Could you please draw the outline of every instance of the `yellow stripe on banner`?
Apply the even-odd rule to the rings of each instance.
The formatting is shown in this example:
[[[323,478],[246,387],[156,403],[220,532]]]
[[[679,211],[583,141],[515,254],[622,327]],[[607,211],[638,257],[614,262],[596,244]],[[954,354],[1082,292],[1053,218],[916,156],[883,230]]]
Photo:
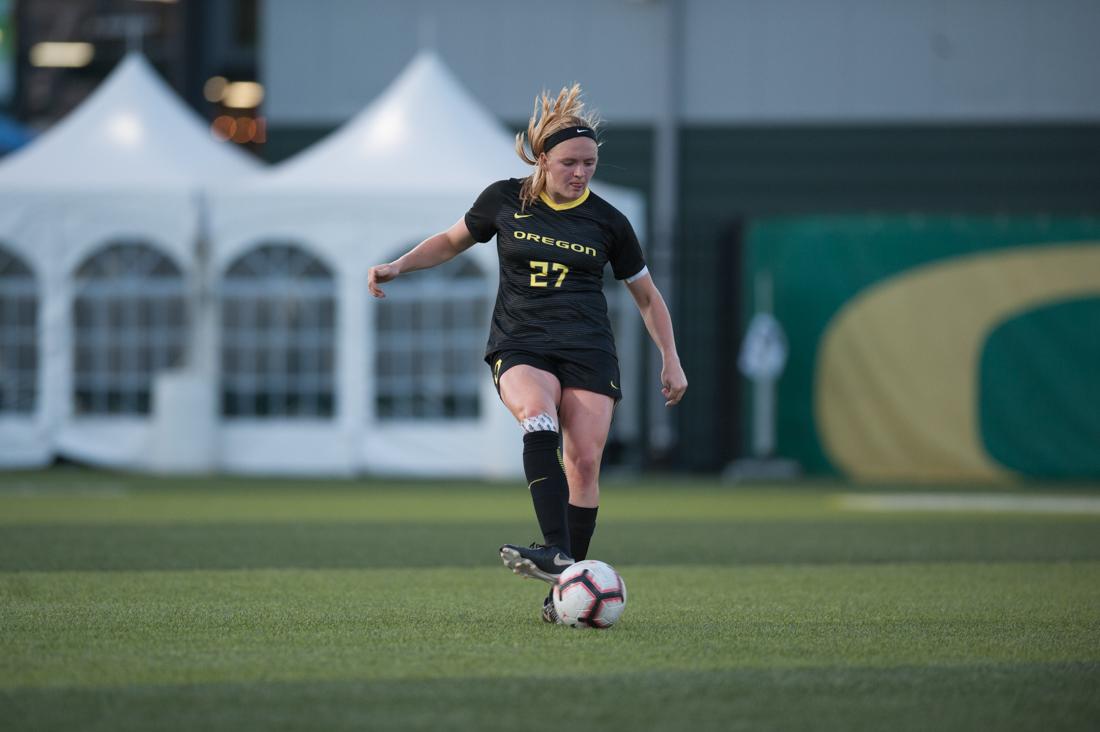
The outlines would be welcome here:
[[[1073,242],[1052,246],[1013,248],[952,259],[911,270],[872,286],[845,305],[831,321],[822,338],[815,373],[815,421],[824,448],[832,463],[852,477],[863,480],[998,480],[1014,475],[990,457],[982,443],[978,414],[980,357],[987,338],[1000,324],[1024,312],[1058,301],[1100,295],[1100,242]]]

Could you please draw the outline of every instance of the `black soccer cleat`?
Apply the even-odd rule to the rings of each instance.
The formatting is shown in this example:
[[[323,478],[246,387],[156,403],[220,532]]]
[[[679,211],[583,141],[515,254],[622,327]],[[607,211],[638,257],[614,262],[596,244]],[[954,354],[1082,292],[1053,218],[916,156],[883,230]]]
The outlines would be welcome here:
[[[545,623],[552,624],[562,624],[562,623],[556,611],[553,600],[553,588],[544,600],[541,613],[542,619]]]
[[[555,583],[559,574],[574,563],[573,559],[556,546],[547,546],[534,543],[529,547],[507,544],[500,547],[500,556],[505,566],[519,575],[541,580],[551,584]]]

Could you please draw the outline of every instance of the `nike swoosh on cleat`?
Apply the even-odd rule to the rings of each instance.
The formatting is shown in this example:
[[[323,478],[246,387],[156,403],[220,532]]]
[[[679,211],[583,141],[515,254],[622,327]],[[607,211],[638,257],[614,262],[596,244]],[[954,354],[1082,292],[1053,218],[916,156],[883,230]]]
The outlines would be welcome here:
[[[561,556],[563,555],[559,554],[554,557],[553,563],[554,561],[555,566],[564,567],[571,566],[572,562],[567,560],[563,561]]]
[[[515,219],[520,219],[530,217],[534,215],[532,214],[524,214],[522,215],[518,213],[514,213],[513,215]]]

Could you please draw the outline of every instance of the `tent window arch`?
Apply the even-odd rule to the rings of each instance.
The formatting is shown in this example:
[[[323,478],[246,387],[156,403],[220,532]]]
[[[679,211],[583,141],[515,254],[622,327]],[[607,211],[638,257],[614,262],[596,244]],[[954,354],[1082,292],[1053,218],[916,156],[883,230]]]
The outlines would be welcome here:
[[[459,257],[439,266],[399,278],[386,286],[386,300],[373,305],[377,337],[375,353],[376,395],[376,413],[380,419],[458,419],[479,417],[479,389],[483,377],[483,350],[489,311],[489,285],[484,272],[471,257]]]
[[[227,269],[221,292],[222,347],[221,356],[222,412],[225,416],[244,418],[325,418],[333,416],[335,401],[335,278],[331,269],[304,248],[293,243],[273,242],[259,245],[234,261]]]
[[[38,351],[37,346],[38,294],[33,273],[23,260],[4,247],[0,245],[0,414],[26,414],[34,411],[37,398]]]
[[[159,371],[178,367],[183,363],[188,327],[185,285],[180,268],[169,258],[147,243],[127,241],[109,244],[83,261],[75,275],[76,294],[73,307],[74,340],[74,404],[77,415],[142,415],[150,412],[152,378]]]

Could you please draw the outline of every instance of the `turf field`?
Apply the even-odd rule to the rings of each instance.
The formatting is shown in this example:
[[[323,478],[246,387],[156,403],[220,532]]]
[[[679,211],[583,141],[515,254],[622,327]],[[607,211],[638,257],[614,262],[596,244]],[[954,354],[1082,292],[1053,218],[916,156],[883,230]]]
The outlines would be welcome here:
[[[624,619],[612,631],[580,631],[541,624],[537,612],[546,586],[515,577],[498,565],[496,546],[536,538],[528,498],[522,485],[451,483],[160,479],[69,470],[0,474],[0,727],[6,729],[179,730],[385,729],[462,730],[884,730],[1094,730],[1100,728],[1100,486],[962,489],[853,488],[844,485],[738,486],[687,480],[607,481],[592,555],[618,567],[631,593]]]

